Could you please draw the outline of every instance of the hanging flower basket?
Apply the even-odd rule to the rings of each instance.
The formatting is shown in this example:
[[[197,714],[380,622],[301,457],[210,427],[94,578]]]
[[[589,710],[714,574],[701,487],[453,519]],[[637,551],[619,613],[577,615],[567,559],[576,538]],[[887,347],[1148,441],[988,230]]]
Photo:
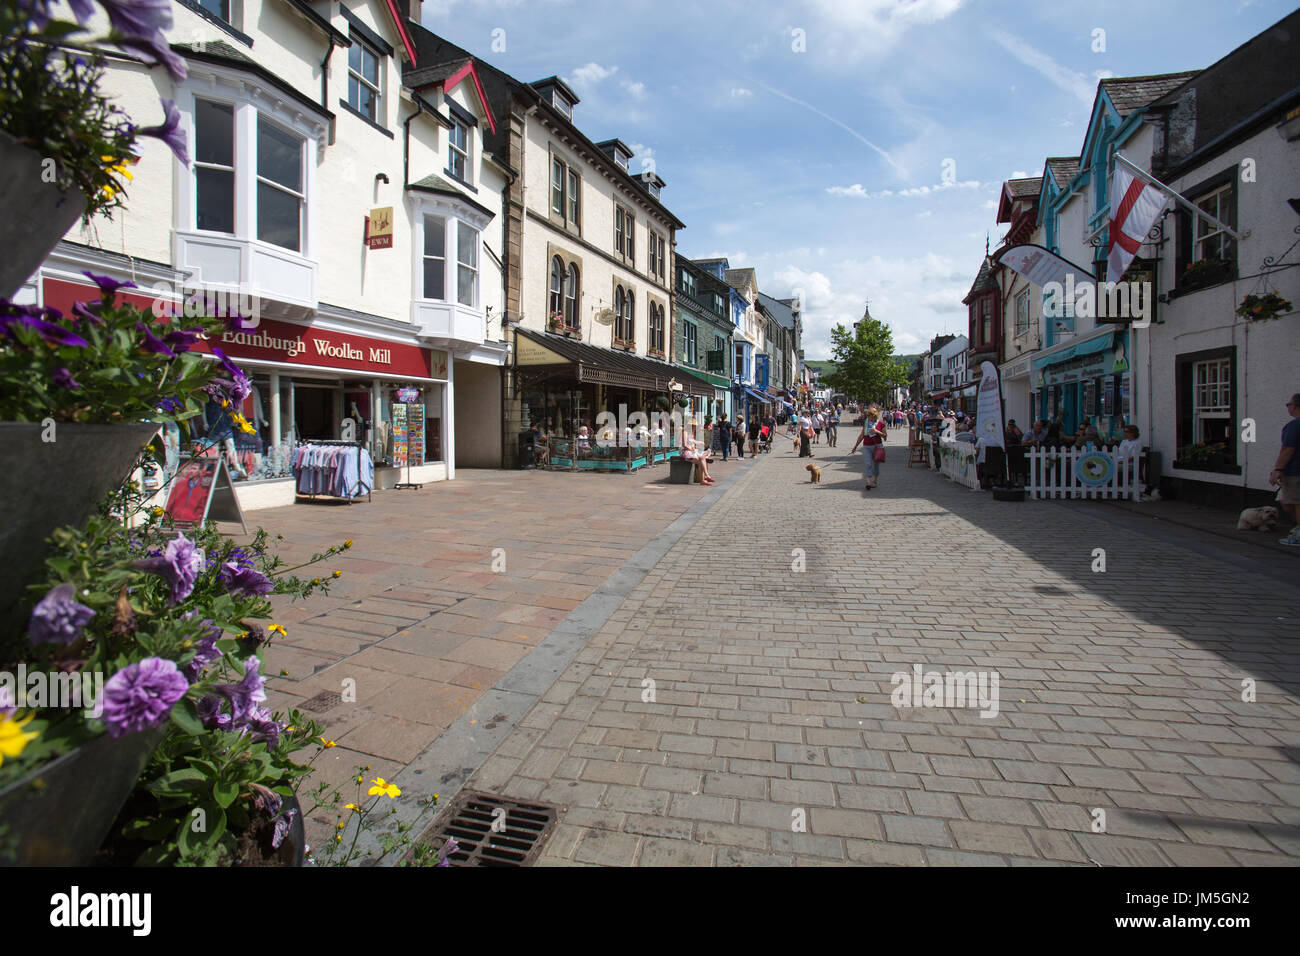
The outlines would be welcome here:
[[[1246,295],[1236,310],[1237,315],[1249,321],[1259,321],[1270,320],[1292,311],[1292,303],[1284,298],[1276,292],[1269,292],[1262,295]]]
[[[166,725],[117,738],[105,734],[37,768],[0,791],[0,822],[16,842],[0,850],[0,864],[40,866],[86,866],[104,840],[149,759],[166,732]]]
[[[43,176],[43,158],[36,152],[17,143],[11,135],[0,129],[0,167],[7,172],[0,180],[0,246],[6,252],[0,259],[0,296],[11,297],[39,267],[56,245],[83,214],[86,206],[85,195],[75,189],[63,190]]]

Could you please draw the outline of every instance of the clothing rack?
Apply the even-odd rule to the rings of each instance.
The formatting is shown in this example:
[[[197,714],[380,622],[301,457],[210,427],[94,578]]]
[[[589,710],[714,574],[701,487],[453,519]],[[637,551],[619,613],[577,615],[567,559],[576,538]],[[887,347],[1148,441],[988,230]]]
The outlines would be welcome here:
[[[356,470],[357,480],[355,484],[348,484],[343,486],[348,493],[344,495],[332,494],[325,492],[312,492],[306,493],[296,490],[296,496],[314,499],[319,496],[342,497],[350,504],[364,493],[368,502],[372,500],[373,482],[373,458],[371,462],[372,484],[367,484],[364,479],[363,455],[369,456],[362,443],[342,440],[304,440],[296,443],[295,452],[305,446],[324,446],[353,448],[356,453]],[[294,470],[294,481],[299,482],[298,469],[295,463]]]

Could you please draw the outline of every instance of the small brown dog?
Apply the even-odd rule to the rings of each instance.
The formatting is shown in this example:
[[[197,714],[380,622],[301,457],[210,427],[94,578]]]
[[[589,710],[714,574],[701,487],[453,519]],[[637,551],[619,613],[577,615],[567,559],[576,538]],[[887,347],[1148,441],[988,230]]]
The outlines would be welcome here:
[[[820,483],[822,470],[821,468],[810,463],[804,467],[811,473],[810,483]]]

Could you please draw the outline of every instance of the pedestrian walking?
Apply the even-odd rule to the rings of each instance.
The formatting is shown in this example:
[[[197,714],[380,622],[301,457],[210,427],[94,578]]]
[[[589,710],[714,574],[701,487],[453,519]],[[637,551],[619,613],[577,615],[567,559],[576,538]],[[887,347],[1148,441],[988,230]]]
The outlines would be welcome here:
[[[813,457],[809,447],[810,442],[814,434],[811,415],[805,410],[799,420],[799,424],[800,428],[799,433],[799,457]]]
[[[1294,526],[1286,538],[1280,539],[1281,544],[1300,548],[1300,393],[1295,393],[1286,404],[1287,410],[1292,417],[1282,430],[1281,448],[1275,462],[1275,466],[1269,477],[1270,485],[1277,485],[1279,489],[1277,500],[1283,510],[1291,515]]]
[[[717,440],[724,463],[728,460],[732,438],[732,429],[725,413],[721,413],[718,423],[715,427],[715,433],[718,437]]]
[[[738,458],[744,460],[745,426],[745,418],[738,416],[733,429],[733,436],[736,446]]]
[[[837,437],[840,414],[838,410],[833,408],[828,411],[826,425],[826,430],[828,442],[828,447],[836,447],[837,443]]]
[[[752,415],[749,421],[747,430],[751,457],[756,456],[758,452],[761,425],[759,415]]]
[[[865,474],[865,490],[871,490],[877,486],[880,463],[884,461],[884,449],[883,444],[887,436],[887,430],[881,418],[879,406],[871,405],[867,410],[861,433],[853,448],[853,452],[862,445]]]
[[[813,427],[814,433],[813,444],[820,444],[820,438],[824,425],[825,417],[824,412],[819,410],[813,414]]]

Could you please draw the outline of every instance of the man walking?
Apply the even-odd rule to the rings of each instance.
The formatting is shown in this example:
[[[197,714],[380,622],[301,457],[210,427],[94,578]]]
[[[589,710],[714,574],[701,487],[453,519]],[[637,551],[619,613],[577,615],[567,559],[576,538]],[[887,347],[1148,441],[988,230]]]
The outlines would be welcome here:
[[[837,433],[840,416],[838,410],[833,407],[827,411],[826,430],[828,441],[828,447],[835,447],[837,443]]]
[[[1281,544],[1300,548],[1300,392],[1292,395],[1286,406],[1291,418],[1282,431],[1281,448],[1275,462],[1275,466],[1269,477],[1270,484],[1279,486],[1278,501],[1284,511],[1291,515],[1293,527],[1287,537],[1279,540]]]

